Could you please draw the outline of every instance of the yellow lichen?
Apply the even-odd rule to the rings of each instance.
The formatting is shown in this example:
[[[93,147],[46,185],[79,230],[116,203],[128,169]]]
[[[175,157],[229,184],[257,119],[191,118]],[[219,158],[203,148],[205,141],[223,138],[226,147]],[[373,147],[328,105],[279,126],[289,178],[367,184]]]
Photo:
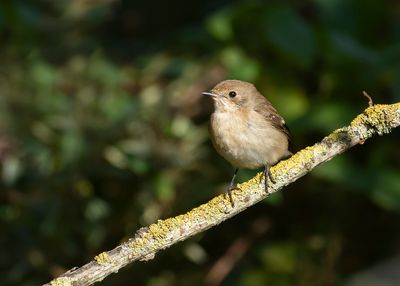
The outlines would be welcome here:
[[[364,110],[364,112],[356,117],[351,123],[351,125],[356,125],[366,123],[369,119],[369,118],[373,119],[370,121],[377,121],[378,117],[386,110],[387,111],[389,106],[387,105],[375,105],[373,106],[368,108]]]
[[[357,135],[362,141],[370,137],[376,133],[382,135],[390,132],[393,127],[397,127],[400,123],[400,103],[389,105],[375,105],[366,109],[363,113],[356,117],[351,123],[352,131],[356,133]]]
[[[240,184],[238,184],[238,188],[241,190],[234,190],[233,192],[236,196],[242,194],[247,191],[249,190],[259,182],[261,182],[260,181],[262,174],[260,171],[254,178],[253,178],[246,182],[244,182]],[[230,198],[224,195],[224,198],[223,198],[225,202],[230,203],[228,200]]]
[[[50,285],[53,286],[72,286],[72,284],[69,278],[65,277],[59,277],[55,279],[50,282]]]
[[[279,175],[287,173],[290,170],[295,170],[299,168],[303,168],[303,164],[310,161],[313,157],[315,152],[318,151],[319,145],[315,145],[312,147],[307,147],[293,155],[290,159],[281,162],[274,167],[272,171]]]
[[[106,252],[103,252],[101,253],[94,258],[97,262],[97,263],[101,265],[106,265],[104,264],[110,263],[112,262],[109,256]]]
[[[149,226],[149,231],[153,236],[153,237],[157,239],[158,238],[162,237],[163,231],[162,233],[162,229],[160,229],[159,224],[163,223],[161,222],[163,221],[159,221],[157,224],[153,224]]]

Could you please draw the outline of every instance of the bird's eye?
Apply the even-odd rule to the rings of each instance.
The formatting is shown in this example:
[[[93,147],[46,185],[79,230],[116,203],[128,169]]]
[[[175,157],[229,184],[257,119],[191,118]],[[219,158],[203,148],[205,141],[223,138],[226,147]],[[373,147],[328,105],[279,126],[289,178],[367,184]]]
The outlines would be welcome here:
[[[233,98],[234,97],[238,94],[234,91],[230,91],[229,93],[229,97]]]

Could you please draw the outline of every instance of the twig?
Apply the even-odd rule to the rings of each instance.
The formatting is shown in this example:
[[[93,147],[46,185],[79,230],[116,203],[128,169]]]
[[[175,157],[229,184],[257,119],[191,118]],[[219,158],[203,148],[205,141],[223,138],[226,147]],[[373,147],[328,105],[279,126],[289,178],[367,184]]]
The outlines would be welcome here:
[[[374,105],[373,102],[373,101],[370,95],[365,91],[363,91],[363,94],[366,98],[367,96],[368,102],[369,107],[372,107]]]
[[[269,184],[268,193],[264,192],[264,187],[259,180],[261,173],[245,183],[239,185],[240,189],[232,191],[235,201],[235,208],[231,207],[229,200],[223,195],[219,195],[208,202],[184,214],[159,221],[147,227],[139,229],[134,237],[111,250],[97,255],[94,260],[81,267],[63,274],[46,285],[58,286],[69,286],[73,285],[86,286],[102,280],[109,275],[116,272],[123,267],[134,261],[152,259],[157,252],[217,225],[241,212],[265,198],[270,194],[276,192],[305,175],[317,166],[329,160],[353,146],[362,142],[376,134],[381,135],[388,133],[394,128],[400,125],[400,103],[389,105],[375,105],[368,108],[354,119],[349,126],[338,129],[313,146],[305,148],[286,160],[282,161],[270,170],[276,181]]]

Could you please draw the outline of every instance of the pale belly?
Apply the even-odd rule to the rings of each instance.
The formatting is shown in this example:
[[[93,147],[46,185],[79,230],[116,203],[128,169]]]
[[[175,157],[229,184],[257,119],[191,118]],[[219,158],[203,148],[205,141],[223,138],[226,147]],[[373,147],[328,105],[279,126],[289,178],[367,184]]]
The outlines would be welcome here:
[[[267,164],[272,165],[276,163],[288,153],[288,141],[286,136],[268,124],[258,124],[257,120],[250,122],[239,119],[235,120],[231,117],[217,115],[213,117],[210,128],[210,132],[213,144],[217,151],[222,156],[234,166],[240,168],[257,168]]]

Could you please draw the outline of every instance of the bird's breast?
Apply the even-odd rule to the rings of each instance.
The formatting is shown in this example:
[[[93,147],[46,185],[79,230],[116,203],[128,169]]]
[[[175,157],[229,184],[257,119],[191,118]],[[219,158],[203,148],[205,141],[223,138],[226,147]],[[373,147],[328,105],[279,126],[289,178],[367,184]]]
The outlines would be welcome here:
[[[243,168],[256,168],[266,164],[274,164],[287,153],[288,145],[288,141],[286,137],[269,123],[266,119],[262,117],[257,113],[240,115],[242,114],[223,112],[214,112],[211,118],[209,129],[213,144],[219,154],[236,167]]]

